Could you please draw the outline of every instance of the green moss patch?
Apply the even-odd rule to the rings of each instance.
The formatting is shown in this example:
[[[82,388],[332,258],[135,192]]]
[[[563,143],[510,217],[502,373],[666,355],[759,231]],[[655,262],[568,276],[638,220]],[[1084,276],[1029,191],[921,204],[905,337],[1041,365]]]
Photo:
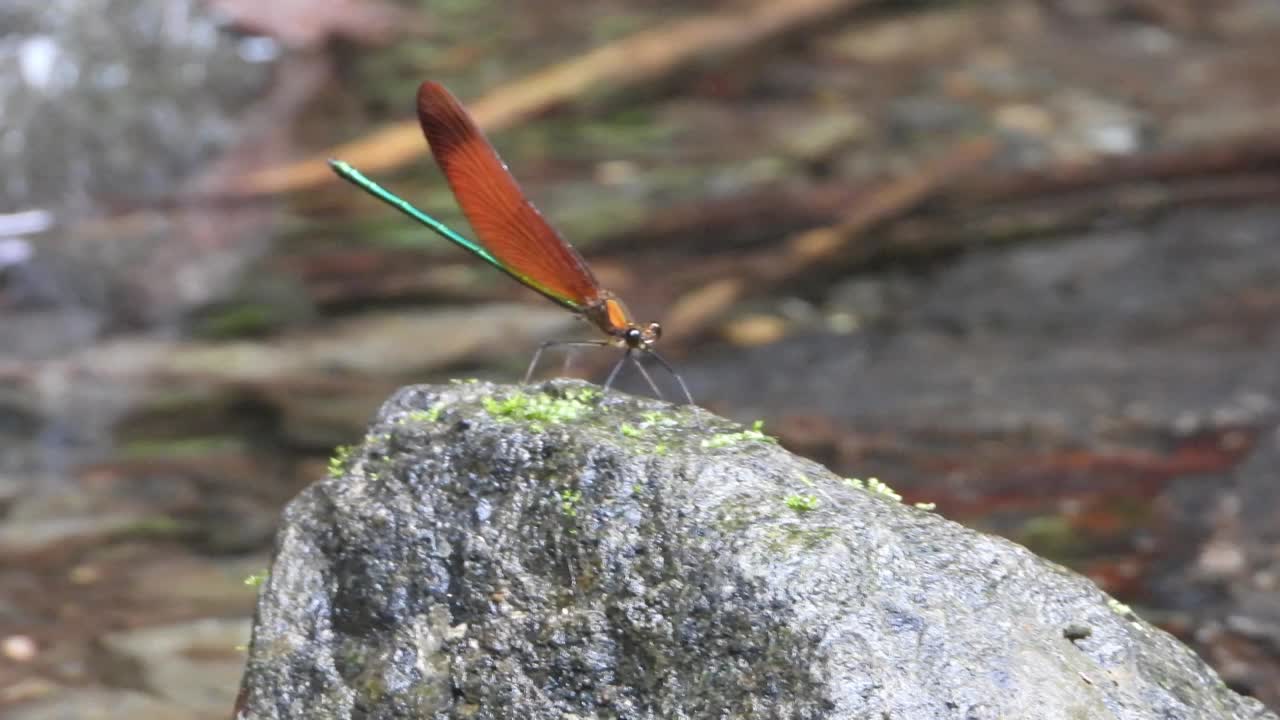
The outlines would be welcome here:
[[[731,447],[744,442],[758,442],[777,443],[776,439],[763,433],[763,420],[757,420],[750,429],[737,432],[717,434],[702,441],[701,447],[708,449]]]

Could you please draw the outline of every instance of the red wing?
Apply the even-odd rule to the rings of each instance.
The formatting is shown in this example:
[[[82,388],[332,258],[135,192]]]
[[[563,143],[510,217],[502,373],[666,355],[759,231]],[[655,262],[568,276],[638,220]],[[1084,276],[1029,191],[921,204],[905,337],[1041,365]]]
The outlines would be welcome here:
[[[575,305],[585,306],[600,296],[600,288],[582,257],[552,228],[526,197],[496,152],[455,97],[440,84],[428,80],[420,86],[417,98],[419,120],[426,139],[460,206],[480,241],[506,268],[538,290]]]

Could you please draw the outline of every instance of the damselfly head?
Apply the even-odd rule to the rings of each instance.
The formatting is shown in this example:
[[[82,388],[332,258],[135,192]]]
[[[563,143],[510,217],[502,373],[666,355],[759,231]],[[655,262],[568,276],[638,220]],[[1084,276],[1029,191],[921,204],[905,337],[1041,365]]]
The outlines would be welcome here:
[[[655,321],[644,326],[633,324],[627,327],[621,335],[622,342],[627,348],[638,350],[648,350],[661,338],[661,325]]]

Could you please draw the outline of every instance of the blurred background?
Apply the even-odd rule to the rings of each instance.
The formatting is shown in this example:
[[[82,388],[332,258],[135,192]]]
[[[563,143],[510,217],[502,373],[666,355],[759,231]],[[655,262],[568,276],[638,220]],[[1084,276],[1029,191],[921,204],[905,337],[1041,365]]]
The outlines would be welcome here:
[[[472,109],[532,198],[642,319],[664,321],[663,351],[682,371],[700,405],[745,422],[761,418],[786,446],[850,476],[877,477],[949,518],[1009,537],[1090,577],[1137,612],[1191,644],[1235,688],[1280,709],[1280,434],[1280,3],[1275,0],[726,0],[503,3],[483,0],[4,0],[0,19],[0,715],[17,718],[226,718],[237,686],[256,588],[281,505],[324,472],[336,446],[358,442],[370,414],[397,385],[476,377],[518,382],[537,342],[590,331],[559,309],[330,175],[323,159],[339,156],[460,229],[467,229],[415,126],[412,97],[422,79],[442,80]],[[573,371],[600,381],[614,354],[579,353]]]

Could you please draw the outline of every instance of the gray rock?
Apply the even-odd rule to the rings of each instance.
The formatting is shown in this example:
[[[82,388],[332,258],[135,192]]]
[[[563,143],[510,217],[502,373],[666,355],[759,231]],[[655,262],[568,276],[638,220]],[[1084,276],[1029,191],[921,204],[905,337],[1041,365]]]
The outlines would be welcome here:
[[[404,388],[384,406],[362,446],[335,459],[334,476],[309,488],[286,509],[271,573],[259,603],[240,714],[241,718],[921,718],[1275,718],[1257,702],[1234,694],[1188,649],[1135,616],[1087,581],[1008,542],[972,531],[784,452],[760,433],[741,429],[707,413],[613,394],[602,399],[587,385],[563,380],[545,385],[546,396],[482,384]]]

